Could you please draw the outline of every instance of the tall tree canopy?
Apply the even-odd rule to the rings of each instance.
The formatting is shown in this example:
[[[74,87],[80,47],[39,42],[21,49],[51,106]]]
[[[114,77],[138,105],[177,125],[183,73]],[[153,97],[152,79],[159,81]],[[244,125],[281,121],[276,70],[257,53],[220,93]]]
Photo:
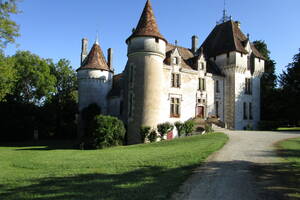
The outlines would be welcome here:
[[[15,14],[19,13],[19,11],[17,7],[17,4],[18,0],[0,0],[0,48],[5,48],[8,43],[13,43],[15,42],[15,38],[19,36],[19,26],[12,20],[11,19],[11,14]]]
[[[299,51],[293,58],[293,61],[289,64],[286,67],[286,71],[283,71],[279,78],[279,82],[282,89],[282,91],[284,98],[284,102],[282,102],[284,106],[284,112],[282,113],[289,121],[292,125],[296,125],[300,123],[300,69],[300,48]]]
[[[14,67],[17,71],[17,76],[18,76],[14,93],[13,98],[19,102],[40,104],[41,102],[46,100],[47,98],[51,98],[52,94],[56,92],[55,91],[56,78],[51,72],[51,68],[48,66],[51,64],[49,60],[40,58],[40,57],[27,51],[19,51],[12,57],[14,60]]]
[[[0,102],[5,100],[5,98],[8,94],[12,94],[14,89],[17,78],[17,74],[15,69],[13,67],[13,63],[11,58],[5,57],[5,56],[1,50],[0,52]]]
[[[255,41],[253,42],[258,51],[265,57],[265,72],[262,77],[261,80],[261,119],[263,120],[267,120],[271,121],[273,120],[277,120],[279,113],[277,97],[278,95],[278,90],[276,89],[277,81],[277,77],[275,73],[275,68],[276,64],[275,61],[270,58],[270,52],[268,49],[267,45],[264,41],[258,40],[260,41]]]

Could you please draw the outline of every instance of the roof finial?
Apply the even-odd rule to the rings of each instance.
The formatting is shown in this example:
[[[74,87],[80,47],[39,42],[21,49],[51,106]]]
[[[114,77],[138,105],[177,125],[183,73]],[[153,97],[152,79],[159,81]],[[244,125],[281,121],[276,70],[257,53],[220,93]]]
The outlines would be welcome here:
[[[178,46],[178,40],[175,40],[175,46]]]
[[[233,19],[232,18],[232,17],[227,15],[226,4],[226,0],[224,0],[224,2],[223,15],[221,19],[221,20],[216,23],[219,24],[226,22]]]
[[[95,44],[99,45],[99,33],[97,29],[96,33],[96,37]]]

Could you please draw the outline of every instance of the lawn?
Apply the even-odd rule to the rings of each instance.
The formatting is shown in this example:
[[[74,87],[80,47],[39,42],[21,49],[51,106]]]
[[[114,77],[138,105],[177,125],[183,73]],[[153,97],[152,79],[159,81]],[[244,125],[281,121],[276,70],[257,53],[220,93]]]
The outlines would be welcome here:
[[[300,127],[280,127],[282,128],[277,128],[277,131],[300,131]]]
[[[0,146],[0,200],[6,200],[10,199],[17,200],[44,200],[48,199],[57,200],[87,200],[91,199],[112,200],[128,199],[132,200],[137,199],[166,199],[175,191],[179,188],[180,184],[191,174],[193,169],[203,162],[208,155],[222,147],[228,139],[227,135],[220,133],[214,133],[209,135],[199,136],[195,136],[152,144],[119,147],[102,150],[94,150],[86,151],[67,149],[66,146],[60,146],[58,142],[53,146],[28,146],[12,145]]]

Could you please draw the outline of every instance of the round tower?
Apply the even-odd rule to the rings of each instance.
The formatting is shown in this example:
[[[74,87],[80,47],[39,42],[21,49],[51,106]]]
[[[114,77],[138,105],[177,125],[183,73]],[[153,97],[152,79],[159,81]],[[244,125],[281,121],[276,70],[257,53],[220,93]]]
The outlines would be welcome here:
[[[77,71],[78,85],[79,107],[80,112],[91,104],[95,103],[101,108],[101,113],[106,114],[107,110],[107,101],[106,97],[112,86],[113,69],[107,64],[102,51],[98,42],[98,41],[95,42],[88,55],[87,54],[87,40],[83,38],[82,51],[82,56],[81,61],[82,59],[81,67]]]
[[[128,45],[128,60],[125,73],[126,73],[125,99],[125,111],[126,109],[125,118],[127,123],[128,139],[129,144],[141,143],[139,131],[141,126],[148,126],[155,128],[157,124],[162,122],[161,116],[163,84],[163,62],[165,58],[166,47],[167,41],[160,33],[154,16],[150,1],[148,0],[136,29],[134,29],[132,35],[125,41]]]

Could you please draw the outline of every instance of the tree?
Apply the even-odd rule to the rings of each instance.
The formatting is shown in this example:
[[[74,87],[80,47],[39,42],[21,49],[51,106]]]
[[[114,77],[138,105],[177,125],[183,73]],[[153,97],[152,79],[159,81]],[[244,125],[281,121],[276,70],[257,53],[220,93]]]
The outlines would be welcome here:
[[[14,67],[17,71],[18,81],[17,79],[16,85],[13,96],[14,100],[21,102],[27,103],[42,104],[46,100],[52,97],[52,96],[56,91],[55,89],[56,77],[51,73],[49,60],[43,59],[36,55],[28,51],[19,51],[12,57],[14,60]]]
[[[179,121],[175,122],[174,124],[178,132],[178,136],[181,137],[181,136],[184,132],[185,128],[184,127],[184,123],[183,123]]]
[[[11,15],[11,14],[15,14],[19,13],[19,11],[17,7],[17,1],[19,0],[1,0],[0,3],[0,48],[5,48],[8,43],[13,43],[15,42],[15,38],[19,36],[19,27],[15,22],[10,19]]]
[[[267,45],[264,41],[258,40],[260,41],[254,41],[253,43],[256,48],[265,58],[265,72],[262,77],[261,80],[261,119],[264,120],[277,120],[278,114],[278,110],[277,103],[278,103],[274,97],[278,91],[277,91],[276,87],[277,83],[277,77],[275,73],[275,68],[276,64],[275,61],[270,58],[270,52],[268,49]]]
[[[300,116],[300,103],[299,105],[300,99],[300,50],[299,48],[299,53],[294,56],[293,58],[293,62],[287,65],[286,67],[286,71],[283,71],[279,78],[279,82],[282,89],[282,92],[285,100],[284,101],[284,113],[282,113],[289,122],[293,125],[297,125],[298,122],[299,124]]]
[[[16,75],[16,71],[13,67],[13,64],[12,59],[5,57],[5,56],[1,50],[0,53],[0,102],[7,100],[4,98],[8,95],[13,93],[13,89],[14,89],[17,78]]]

